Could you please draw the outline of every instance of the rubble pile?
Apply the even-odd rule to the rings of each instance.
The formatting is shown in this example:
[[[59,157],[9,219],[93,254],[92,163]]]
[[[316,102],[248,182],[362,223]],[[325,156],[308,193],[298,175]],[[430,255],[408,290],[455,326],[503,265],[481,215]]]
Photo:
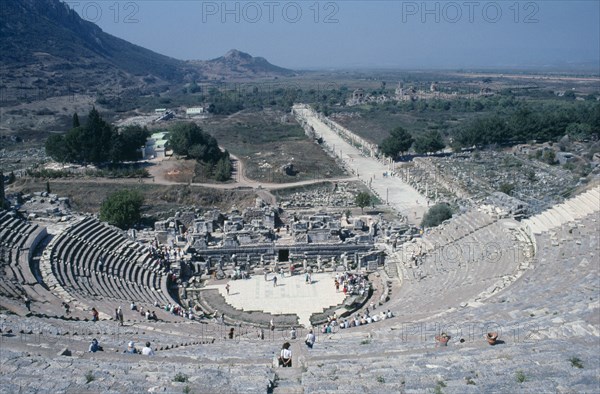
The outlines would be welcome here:
[[[355,206],[355,196],[361,190],[347,182],[340,182],[331,187],[321,187],[311,191],[296,192],[285,197],[281,203],[281,207],[286,209],[295,208],[334,207],[340,208],[345,207],[351,207]]]
[[[453,203],[465,207],[472,207],[485,202],[499,204],[520,215],[536,213],[548,206],[563,200],[579,183],[580,179],[571,172],[558,166],[553,166],[512,153],[491,151],[457,154],[446,157],[427,157],[414,159],[412,167],[406,167],[398,174],[433,201]],[[499,196],[499,192],[508,195],[513,199]]]

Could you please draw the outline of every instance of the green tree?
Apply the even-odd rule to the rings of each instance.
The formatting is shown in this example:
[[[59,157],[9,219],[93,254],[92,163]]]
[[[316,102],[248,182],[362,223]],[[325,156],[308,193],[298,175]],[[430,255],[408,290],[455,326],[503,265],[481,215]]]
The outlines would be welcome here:
[[[416,138],[414,144],[414,151],[420,154],[431,152],[436,152],[446,147],[443,139],[440,133],[436,130],[431,130],[421,135]]]
[[[48,156],[57,161],[63,163],[68,161],[69,157],[69,150],[66,144],[66,141],[63,135],[57,134],[51,134],[47,139],[45,145],[45,149]]]
[[[116,226],[122,229],[128,229],[139,221],[141,217],[141,209],[144,199],[140,192],[133,190],[122,190],[108,196],[103,202],[100,209],[100,220]]]
[[[208,160],[211,154],[215,153],[214,147],[220,152],[216,141],[213,137],[206,133],[195,123],[182,123],[177,124],[171,128],[169,138],[169,145],[175,154],[182,156],[189,156],[198,160],[216,162],[221,157],[216,157],[216,160]]]
[[[592,128],[589,124],[585,123],[581,124],[582,123],[572,123],[567,126],[566,131],[569,137],[575,140],[582,140],[590,137],[592,133]]]
[[[232,168],[231,162],[228,156],[227,157],[223,156],[217,163],[215,167],[215,176],[214,174],[216,180],[222,182],[229,180],[231,176]]]
[[[361,208],[361,213],[364,212],[364,207],[365,207],[371,204],[371,195],[367,192],[361,192],[356,195],[355,200],[355,204]]]
[[[499,191],[505,194],[510,195],[512,194],[512,192],[515,188],[514,184],[510,183],[501,183],[499,187]],[[535,172],[534,175],[535,177]]]
[[[452,216],[452,211],[447,204],[436,204],[428,210],[428,211],[424,216],[421,223],[421,227],[434,227],[440,224],[444,221],[450,219]]]
[[[542,161],[543,161],[548,164],[553,165],[556,163],[556,153],[553,151],[555,150],[545,150],[543,153],[542,157]]]
[[[47,140],[45,145],[47,154],[55,160],[61,162],[83,162],[100,163],[108,161],[116,162],[136,160],[140,157],[138,149],[143,146],[149,134],[147,128],[139,126],[127,126],[120,132],[102,119],[98,111],[94,108],[89,112],[86,124],[74,127],[63,135],[51,135]],[[79,125],[79,118],[74,113],[73,125]]]
[[[80,141],[83,154],[83,162],[100,163],[109,160],[109,157],[111,149],[111,143],[113,139],[113,135],[115,131],[112,126],[102,119],[98,111],[93,107],[88,116],[88,120],[82,131],[82,137]]]
[[[79,127],[80,125],[80,121],[77,113],[76,112],[73,114],[72,121],[72,127],[75,128]]]
[[[407,131],[401,127],[397,127],[390,132],[390,136],[384,139],[380,145],[381,151],[387,156],[393,158],[397,157],[401,153],[408,151],[414,142],[414,138]]]
[[[114,152],[111,156],[119,152],[119,153],[114,161],[132,161],[140,159],[141,155],[140,154],[139,149],[145,145],[146,141],[150,135],[150,133],[146,127],[142,127],[138,125],[125,126],[123,129],[113,135],[111,150]]]
[[[201,92],[202,89],[201,88],[196,82],[192,82],[187,88],[187,92],[191,94]]]
[[[179,123],[172,128],[169,139],[169,145],[176,154],[186,156],[197,161],[196,170],[196,175],[208,176],[219,181],[225,181],[230,178],[232,169],[229,157],[229,153],[221,151],[215,138],[209,134],[202,131],[200,127],[194,123]]]

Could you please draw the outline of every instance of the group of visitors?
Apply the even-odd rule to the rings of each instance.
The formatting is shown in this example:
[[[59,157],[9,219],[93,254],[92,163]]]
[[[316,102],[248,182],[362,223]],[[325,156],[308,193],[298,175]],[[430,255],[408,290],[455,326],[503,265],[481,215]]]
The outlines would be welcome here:
[[[369,324],[390,318],[394,317],[392,313],[388,308],[387,312],[383,311],[379,313],[374,313],[371,315],[368,308],[363,315],[357,314],[348,319],[345,319],[339,323],[339,328],[344,329]]]
[[[353,294],[356,295],[363,295],[369,290],[370,286],[369,282],[366,275],[360,274],[356,274],[345,272],[342,274],[336,273],[334,281],[334,285],[338,293],[341,288],[345,295]]]
[[[278,357],[278,363],[280,367],[292,367],[292,352],[290,348],[291,346],[290,342],[285,342],[282,346],[280,353]],[[305,339],[305,343],[308,348],[312,349],[316,340],[316,337],[312,329],[310,329]],[[296,334],[295,329],[296,328],[292,327],[292,339],[296,339]]]
[[[126,354],[139,354],[148,356],[155,355],[154,351],[151,347],[150,342],[146,342],[144,347],[140,350],[136,349],[134,341],[129,341],[127,348],[124,352]],[[94,338],[89,345],[88,352],[93,353],[104,350],[102,346],[100,345],[98,339]]]
[[[151,346],[150,342],[146,342],[144,347],[140,350],[139,350],[135,347],[135,343],[131,340],[128,344],[127,349],[123,352],[126,354],[139,354],[147,356],[151,356],[155,355],[155,353]]]
[[[164,266],[171,261],[176,261],[183,260],[185,253],[180,247],[176,247],[173,240],[171,240],[171,245],[159,244],[158,240],[154,239],[149,246],[149,249],[152,254],[152,256],[159,260]]]

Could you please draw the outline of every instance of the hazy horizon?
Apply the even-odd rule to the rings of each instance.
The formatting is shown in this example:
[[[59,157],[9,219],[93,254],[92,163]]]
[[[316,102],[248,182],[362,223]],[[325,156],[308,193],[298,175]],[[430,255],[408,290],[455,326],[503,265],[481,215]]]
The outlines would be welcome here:
[[[559,68],[599,70],[600,66],[600,1],[427,1],[315,1],[179,1],[147,0],[134,2],[118,1],[80,1],[67,3],[85,19],[98,24],[105,32],[165,55],[184,60],[207,60],[221,56],[232,48],[265,58],[275,65],[293,69],[350,69],[354,68],[443,69],[471,68],[482,69],[519,68],[555,69]]]

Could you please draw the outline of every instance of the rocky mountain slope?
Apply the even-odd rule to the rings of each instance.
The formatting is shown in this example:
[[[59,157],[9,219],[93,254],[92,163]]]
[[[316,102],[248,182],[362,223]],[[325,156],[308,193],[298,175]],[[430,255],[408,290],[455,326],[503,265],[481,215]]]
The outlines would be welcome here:
[[[291,76],[296,73],[291,70],[276,66],[270,63],[264,57],[254,57],[248,54],[235,49],[232,49],[223,56],[207,61],[194,61],[189,62],[198,66],[205,77],[212,78],[237,78],[266,77]]]
[[[84,20],[65,3],[58,0],[1,0],[0,5],[0,86],[3,106],[44,99],[50,97],[74,94],[85,94],[93,97],[102,94],[147,94],[166,89],[167,85],[196,81],[220,79],[265,77],[271,75],[290,75],[294,72],[272,65],[263,58],[255,58],[247,54],[234,50],[222,57],[208,61],[183,61],[165,56],[110,35],[94,24]]]

